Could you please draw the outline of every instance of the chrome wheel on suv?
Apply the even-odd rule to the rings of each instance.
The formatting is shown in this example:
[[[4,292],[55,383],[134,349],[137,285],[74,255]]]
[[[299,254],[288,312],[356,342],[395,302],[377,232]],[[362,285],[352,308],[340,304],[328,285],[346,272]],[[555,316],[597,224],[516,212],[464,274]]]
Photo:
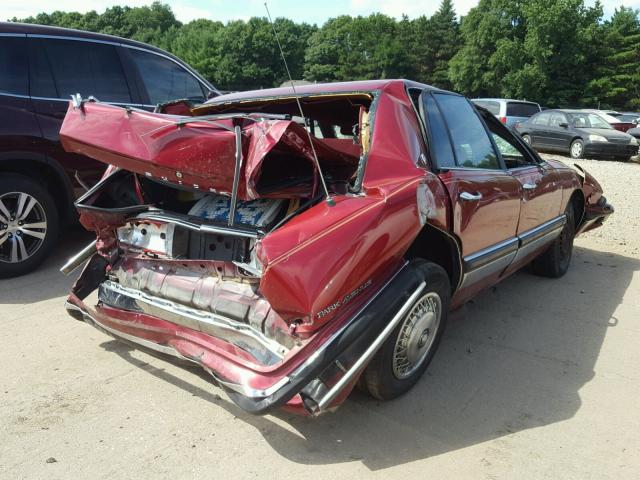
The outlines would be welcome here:
[[[16,276],[29,272],[45,259],[55,242],[58,232],[58,212],[55,202],[45,187],[36,180],[23,175],[11,173],[1,173],[0,178],[0,278]]]
[[[0,196],[0,261],[14,263],[25,261],[37,252],[42,245],[46,236],[47,226],[46,214],[41,204],[32,196],[23,192],[8,192]]]

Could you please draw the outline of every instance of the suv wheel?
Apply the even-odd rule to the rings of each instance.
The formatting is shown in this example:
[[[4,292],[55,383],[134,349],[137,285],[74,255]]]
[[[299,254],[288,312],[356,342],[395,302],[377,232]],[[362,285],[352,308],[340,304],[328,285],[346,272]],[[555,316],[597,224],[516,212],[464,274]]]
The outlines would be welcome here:
[[[11,174],[2,174],[0,181],[0,277],[11,277],[27,273],[32,270],[44,260],[54,244],[58,233],[58,214],[56,206],[51,196],[43,186],[26,176]]]
[[[438,265],[420,260],[414,262],[413,266],[419,271],[426,281],[426,286],[422,294],[413,305],[403,320],[393,332],[373,358],[363,374],[362,383],[373,397],[383,400],[390,400],[403,394],[413,387],[423,374],[434,356],[441,338],[447,320],[450,303],[450,284],[446,272]]]

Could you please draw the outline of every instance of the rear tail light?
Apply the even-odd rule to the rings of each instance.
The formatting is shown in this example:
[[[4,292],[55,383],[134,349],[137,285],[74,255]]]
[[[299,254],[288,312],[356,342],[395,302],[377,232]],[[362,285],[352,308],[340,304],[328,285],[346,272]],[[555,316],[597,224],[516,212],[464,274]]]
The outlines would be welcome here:
[[[503,116],[499,118],[502,123],[505,124],[507,123],[507,117],[505,116]]]

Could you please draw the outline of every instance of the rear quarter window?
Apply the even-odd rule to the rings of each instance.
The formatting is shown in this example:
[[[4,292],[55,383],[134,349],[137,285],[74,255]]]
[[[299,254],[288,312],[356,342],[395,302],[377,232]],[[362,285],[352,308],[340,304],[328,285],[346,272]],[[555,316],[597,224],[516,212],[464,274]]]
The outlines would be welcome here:
[[[151,103],[157,104],[179,99],[187,99],[198,102],[204,101],[204,93],[198,80],[182,66],[170,60],[158,55],[131,48],[130,52],[145,86]]]
[[[0,36],[0,93],[19,95],[28,95],[28,70],[26,48],[26,37]]]
[[[536,125],[548,125],[549,119],[551,115],[550,113],[544,112],[546,113],[541,113],[536,115],[531,119],[531,123],[535,124]]]
[[[506,115],[516,117],[529,117],[541,111],[537,104],[522,102],[507,102],[507,108]]]

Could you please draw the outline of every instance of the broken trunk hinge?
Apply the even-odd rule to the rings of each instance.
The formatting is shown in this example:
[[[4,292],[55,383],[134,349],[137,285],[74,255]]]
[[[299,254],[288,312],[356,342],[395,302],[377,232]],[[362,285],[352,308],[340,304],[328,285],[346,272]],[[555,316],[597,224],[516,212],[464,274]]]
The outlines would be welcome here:
[[[234,225],[239,183],[242,161],[242,145],[241,136],[242,134],[240,126],[236,125],[235,128],[235,140],[236,150],[235,167],[230,205],[228,224],[230,226]]]
[[[87,99],[83,99],[80,93],[76,93],[75,95],[70,95],[73,107],[82,110],[80,111],[84,111],[83,107],[84,103],[89,102],[100,102],[97,98],[93,96],[89,96]]]

